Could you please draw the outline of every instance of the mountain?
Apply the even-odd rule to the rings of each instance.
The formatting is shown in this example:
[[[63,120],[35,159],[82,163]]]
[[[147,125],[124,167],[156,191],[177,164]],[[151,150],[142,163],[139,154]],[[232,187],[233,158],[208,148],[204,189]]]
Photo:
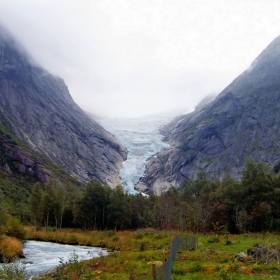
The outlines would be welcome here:
[[[212,101],[201,108],[189,114],[178,117],[160,130],[165,137],[165,141],[170,144],[170,148],[161,152],[151,159],[145,171],[145,175],[136,186],[136,189],[149,193],[153,191],[157,194],[171,186],[179,187],[185,179],[196,179],[199,171],[206,171],[211,179],[220,179],[230,175],[236,179],[240,178],[243,167],[248,159],[258,162],[264,162],[272,166],[279,165],[280,155],[280,49],[280,37],[277,37],[255,60],[248,69],[239,76]]]
[[[127,151],[118,141],[115,137],[86,115],[73,100],[64,82],[61,78],[54,76],[37,64],[3,27],[0,28],[0,147],[2,158],[1,165],[3,169],[12,172],[11,164],[21,172],[36,176],[43,181],[55,176],[53,167],[71,175],[77,181],[83,183],[96,179],[113,187],[120,183],[119,172],[122,162],[126,159]]]

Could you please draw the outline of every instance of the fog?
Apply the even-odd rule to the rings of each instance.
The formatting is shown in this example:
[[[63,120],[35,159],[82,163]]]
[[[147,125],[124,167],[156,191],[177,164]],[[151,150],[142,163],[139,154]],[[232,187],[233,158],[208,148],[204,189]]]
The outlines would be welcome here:
[[[205,96],[218,94],[222,90],[235,78],[249,67],[251,63],[272,40],[279,35],[280,17],[279,18],[280,1],[252,0],[243,1],[239,0],[194,1],[190,0],[74,0],[39,0],[0,0],[0,23],[5,26],[40,64],[50,72],[63,78],[75,102],[84,110],[98,116],[117,117],[134,117],[174,110],[189,110],[197,105]]]

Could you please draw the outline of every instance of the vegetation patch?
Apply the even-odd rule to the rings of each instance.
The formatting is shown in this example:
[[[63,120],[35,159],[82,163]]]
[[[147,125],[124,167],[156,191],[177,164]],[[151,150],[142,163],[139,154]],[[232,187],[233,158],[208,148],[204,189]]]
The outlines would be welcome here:
[[[7,261],[11,261],[17,258],[18,257],[23,257],[23,252],[22,247],[21,240],[18,239],[13,237],[10,237],[3,235],[1,236],[0,237],[0,249],[1,247],[0,254],[0,262]]]

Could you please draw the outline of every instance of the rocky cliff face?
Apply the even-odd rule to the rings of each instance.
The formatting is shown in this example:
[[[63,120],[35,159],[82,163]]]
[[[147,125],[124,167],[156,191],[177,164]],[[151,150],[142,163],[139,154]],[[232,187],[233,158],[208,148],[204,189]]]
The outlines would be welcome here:
[[[280,37],[278,37],[265,49],[246,71],[239,76],[226,88],[220,94],[216,99],[200,109],[190,114],[179,117],[162,129],[162,134],[165,135],[165,140],[171,145],[169,149],[163,151],[152,158],[146,169],[145,175],[136,186],[137,189],[147,192],[153,191],[158,193],[172,186],[179,187],[184,179],[196,179],[198,171],[202,170],[208,173],[211,178],[220,179],[228,175],[239,179],[247,159],[251,159],[257,162],[261,161],[274,166],[280,159],[280,60]]]
[[[34,62],[14,40],[4,28],[0,27],[0,118],[3,125],[38,154],[43,156],[49,161],[68,173],[78,181],[84,183],[92,179],[96,179],[111,186],[120,185],[119,172],[122,161],[126,159],[127,151],[112,134],[106,131],[83,112],[72,99],[66,86],[61,78],[55,77]]]

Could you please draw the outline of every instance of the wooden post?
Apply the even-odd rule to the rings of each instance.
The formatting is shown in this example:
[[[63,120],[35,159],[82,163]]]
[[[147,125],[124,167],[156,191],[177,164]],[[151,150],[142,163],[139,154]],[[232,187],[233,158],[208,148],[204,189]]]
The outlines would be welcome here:
[[[163,262],[162,267],[162,276],[163,278],[161,279],[165,279],[165,271],[166,273],[165,268],[166,268],[165,263],[167,260],[167,258],[166,253],[163,253],[162,256],[162,264]],[[171,246],[169,251],[170,253],[171,251]]]
[[[134,280],[135,278],[134,270],[132,269],[130,269],[130,276],[129,280]]]
[[[157,276],[156,278],[156,264],[152,264],[152,272],[153,280],[156,280]]]

